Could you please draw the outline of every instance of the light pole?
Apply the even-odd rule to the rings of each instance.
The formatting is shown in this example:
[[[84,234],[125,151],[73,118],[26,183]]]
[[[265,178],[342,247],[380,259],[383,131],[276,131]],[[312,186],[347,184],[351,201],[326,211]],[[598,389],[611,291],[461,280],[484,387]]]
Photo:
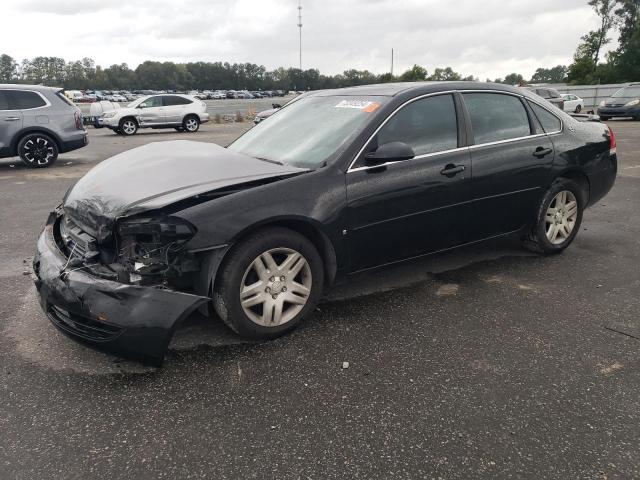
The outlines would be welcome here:
[[[302,70],[302,23],[301,10],[302,12],[301,0],[298,0],[298,23],[297,25],[299,29],[299,69]]]

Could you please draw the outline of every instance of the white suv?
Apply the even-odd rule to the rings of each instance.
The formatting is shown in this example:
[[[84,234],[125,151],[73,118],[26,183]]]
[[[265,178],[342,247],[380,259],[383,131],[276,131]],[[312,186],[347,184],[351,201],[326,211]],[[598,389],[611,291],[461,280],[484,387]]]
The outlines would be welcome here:
[[[174,128],[178,131],[197,132],[201,123],[209,122],[209,115],[206,111],[205,103],[189,95],[164,94],[147,96],[138,99],[123,108],[104,113],[97,122],[103,126],[111,129],[115,132],[122,135],[134,135],[139,128]]]

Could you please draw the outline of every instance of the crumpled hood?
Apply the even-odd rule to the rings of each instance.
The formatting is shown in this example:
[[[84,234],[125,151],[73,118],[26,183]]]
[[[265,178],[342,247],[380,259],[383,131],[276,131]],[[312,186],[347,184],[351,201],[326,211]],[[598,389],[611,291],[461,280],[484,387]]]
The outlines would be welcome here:
[[[179,140],[151,143],[122,153],[102,162],[92,169],[67,192],[63,202],[64,213],[72,218],[80,227],[99,241],[106,239],[112,232],[114,222],[121,217],[160,208],[196,195],[235,185],[273,177],[293,175],[307,171],[296,167],[280,165],[246,156],[211,143]]]

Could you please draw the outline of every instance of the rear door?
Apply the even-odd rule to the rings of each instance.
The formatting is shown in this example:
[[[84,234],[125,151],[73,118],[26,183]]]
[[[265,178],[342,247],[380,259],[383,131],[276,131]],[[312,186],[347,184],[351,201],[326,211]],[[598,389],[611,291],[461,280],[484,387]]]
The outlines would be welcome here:
[[[517,230],[535,218],[541,197],[548,183],[554,156],[553,144],[534,120],[522,97],[515,94],[492,92],[465,92],[463,98],[471,123],[473,144],[470,148],[473,173],[472,191],[475,214],[470,229],[473,239],[477,240]]]
[[[141,124],[146,126],[159,125],[163,125],[165,122],[165,107],[163,106],[162,97],[158,95],[150,97],[140,104],[140,113],[138,114],[138,118]]]
[[[22,128],[23,122],[23,116],[21,111],[12,108],[5,90],[0,90],[0,156],[6,156],[11,155],[10,147],[13,140]]]
[[[464,243],[466,239],[466,228],[469,223],[471,166],[459,103],[451,93],[420,98],[409,102],[391,115],[370,140],[346,175],[348,212],[350,229],[347,237],[350,251],[351,271],[356,271],[417,256]],[[364,154],[376,150],[379,146],[392,142],[402,142],[411,146],[416,155],[413,159],[395,162],[379,167],[368,167],[364,162]]]
[[[188,113],[187,108],[194,102],[184,97],[176,95],[165,95],[163,98],[163,102],[165,113],[165,121],[169,124],[181,124],[185,115]]]

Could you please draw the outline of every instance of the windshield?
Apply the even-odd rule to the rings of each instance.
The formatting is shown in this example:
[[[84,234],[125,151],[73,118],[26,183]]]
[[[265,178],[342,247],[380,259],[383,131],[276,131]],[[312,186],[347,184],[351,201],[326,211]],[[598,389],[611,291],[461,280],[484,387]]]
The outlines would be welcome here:
[[[622,88],[612,95],[612,98],[635,98],[640,97],[640,86],[631,86],[627,87]]]
[[[320,166],[349,142],[361,131],[377,109],[388,101],[388,97],[372,96],[341,96],[319,97],[311,96],[292,102],[265,121],[258,124],[230,145],[228,149],[254,157],[300,167],[308,167],[312,168]]]
[[[147,96],[142,97],[135,100],[127,104],[127,108],[134,108],[136,107],[145,100],[149,98],[148,94]]]

